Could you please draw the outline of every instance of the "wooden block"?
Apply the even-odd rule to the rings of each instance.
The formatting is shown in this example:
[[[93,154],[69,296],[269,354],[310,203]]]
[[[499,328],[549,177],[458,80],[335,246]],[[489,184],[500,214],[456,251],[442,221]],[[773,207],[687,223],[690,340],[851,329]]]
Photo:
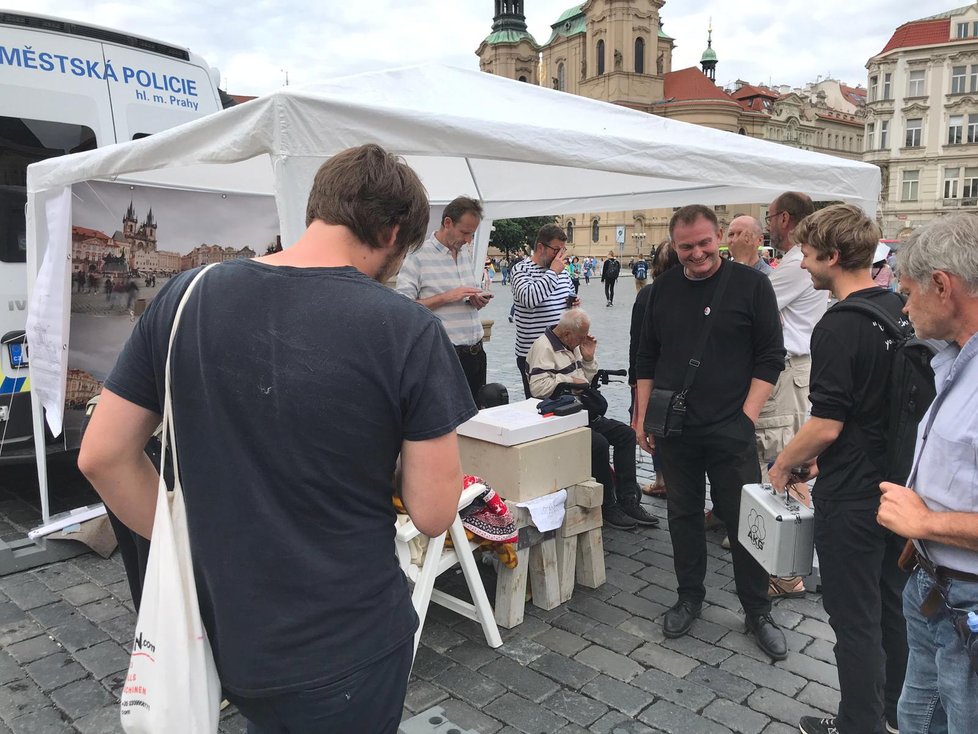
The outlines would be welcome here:
[[[543,609],[548,610],[555,608],[561,603],[559,584],[559,578],[556,547],[556,538],[550,538],[531,548],[529,552],[529,575],[533,604]]]
[[[529,558],[530,549],[517,550],[517,566],[512,569],[501,567],[497,576],[497,583],[494,607],[494,616],[498,626],[510,629],[520,624],[524,617]]]
[[[600,508],[573,507],[565,511],[564,524],[559,528],[557,533],[558,537],[565,537],[575,535],[601,527],[603,520]]]
[[[574,535],[556,539],[556,543],[558,574],[560,596],[561,604],[569,601],[572,596],[575,583],[576,553],[578,536]]]
[[[606,579],[605,559],[601,529],[599,527],[577,535],[577,553],[575,574],[577,583],[589,588],[596,588],[604,584]]]
[[[592,480],[588,480],[571,486],[567,488],[568,498],[565,507],[569,509],[576,506],[588,508],[600,507],[603,503],[603,498],[604,490],[602,485]]]

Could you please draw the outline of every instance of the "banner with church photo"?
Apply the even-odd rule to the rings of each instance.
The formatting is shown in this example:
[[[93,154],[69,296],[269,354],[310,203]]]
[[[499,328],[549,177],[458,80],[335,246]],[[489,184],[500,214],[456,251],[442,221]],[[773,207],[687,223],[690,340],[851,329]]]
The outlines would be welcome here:
[[[75,446],[86,403],[99,392],[137,318],[171,277],[199,266],[239,258],[252,258],[280,248],[278,219],[274,199],[269,196],[209,193],[94,181],[75,185],[72,190],[71,273],[71,314],[65,413],[66,439]]]

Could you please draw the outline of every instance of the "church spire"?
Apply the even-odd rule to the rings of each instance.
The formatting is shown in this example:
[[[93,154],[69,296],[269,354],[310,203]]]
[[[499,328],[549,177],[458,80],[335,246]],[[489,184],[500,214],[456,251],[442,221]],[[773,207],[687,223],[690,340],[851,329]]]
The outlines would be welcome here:
[[[528,32],[525,16],[523,12],[523,0],[495,0],[495,12],[492,29],[495,32],[509,30],[524,33]]]
[[[710,80],[715,82],[715,70],[718,60],[716,52],[712,48],[712,18],[710,18],[708,29],[708,44],[701,57],[701,64],[703,72]]]

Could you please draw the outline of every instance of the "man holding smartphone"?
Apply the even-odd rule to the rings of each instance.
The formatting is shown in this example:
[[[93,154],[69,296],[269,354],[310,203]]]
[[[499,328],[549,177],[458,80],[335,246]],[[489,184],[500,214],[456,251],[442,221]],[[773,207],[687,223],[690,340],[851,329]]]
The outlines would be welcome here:
[[[440,226],[417,250],[408,253],[397,277],[396,290],[432,311],[441,321],[453,345],[474,398],[487,379],[487,360],[483,345],[484,334],[479,311],[488,304],[492,294],[475,285],[477,281],[473,237],[482,219],[483,210],[479,202],[471,198],[462,196],[450,202],[444,209]]]

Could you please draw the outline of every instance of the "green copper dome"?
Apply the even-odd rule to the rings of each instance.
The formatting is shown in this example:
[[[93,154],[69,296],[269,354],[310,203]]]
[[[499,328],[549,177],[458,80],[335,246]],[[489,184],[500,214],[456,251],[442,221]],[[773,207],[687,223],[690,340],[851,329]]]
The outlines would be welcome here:
[[[701,63],[705,61],[717,61],[717,55],[715,51],[709,46],[703,53],[701,57]]]

